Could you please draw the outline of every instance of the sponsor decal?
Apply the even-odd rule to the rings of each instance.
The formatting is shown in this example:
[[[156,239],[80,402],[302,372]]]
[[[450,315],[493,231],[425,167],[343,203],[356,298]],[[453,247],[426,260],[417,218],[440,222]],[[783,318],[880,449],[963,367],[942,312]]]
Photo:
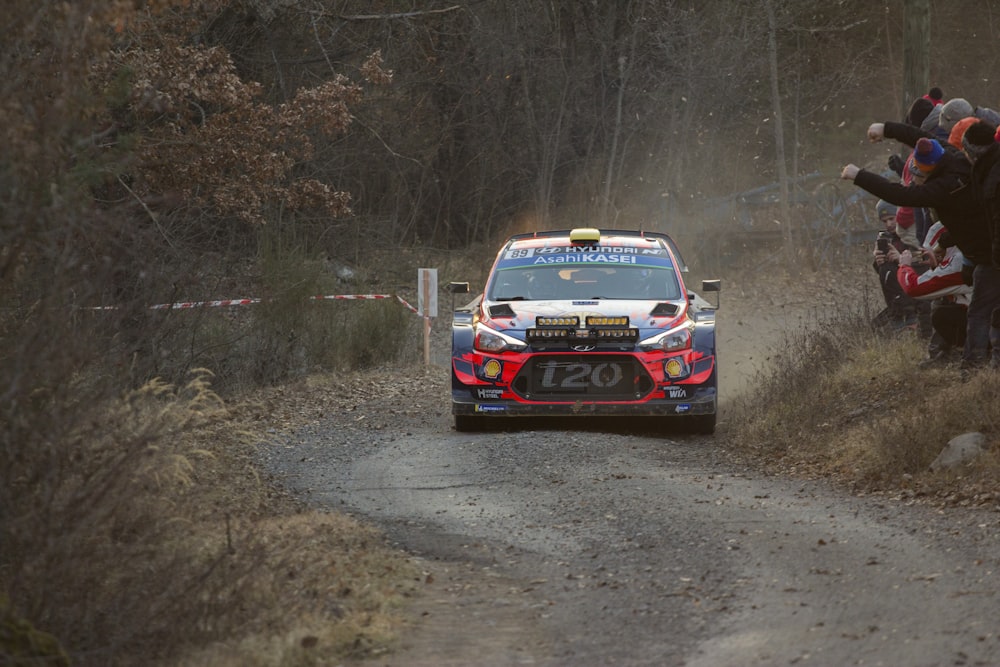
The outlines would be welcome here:
[[[495,413],[506,412],[507,408],[503,405],[480,405],[476,404],[474,411],[478,413]]]
[[[664,389],[667,398],[676,399],[680,399],[687,398],[687,390],[683,387],[669,386]]]
[[[684,413],[689,412],[691,408],[691,404],[680,404],[675,407],[675,412],[681,414],[679,413]]]
[[[494,359],[490,359],[483,367],[482,373],[485,378],[490,379],[495,379],[499,377],[502,370],[502,366],[500,362]]]
[[[672,358],[666,362],[664,368],[665,372],[669,377],[674,378],[681,376],[684,372],[684,367],[680,360],[676,358]]]
[[[497,400],[501,398],[503,392],[503,388],[476,388],[476,394],[477,398],[487,400]]]
[[[636,254],[637,249],[633,247],[601,246],[573,246],[565,248],[566,253],[580,253],[584,252],[589,253],[595,252],[621,254]]]
[[[633,256],[615,255],[610,255],[599,253],[576,253],[572,255],[555,255],[548,257],[538,257],[531,263],[535,265],[550,264],[579,263],[600,263],[623,264],[637,264],[637,257]]]
[[[557,388],[584,391],[590,386],[602,388],[613,388],[623,381],[626,377],[623,366],[617,363],[608,363],[604,362],[595,364],[583,362],[575,362],[567,363],[555,360],[538,363],[538,369],[542,372],[536,380],[540,387],[547,389]]]
[[[611,246],[547,246],[535,248],[518,248],[508,250],[504,255],[503,259],[512,260],[528,258],[539,255],[577,255],[600,254],[623,255],[639,255],[647,257],[666,257],[666,251],[662,248],[657,247],[640,249],[635,247]]]

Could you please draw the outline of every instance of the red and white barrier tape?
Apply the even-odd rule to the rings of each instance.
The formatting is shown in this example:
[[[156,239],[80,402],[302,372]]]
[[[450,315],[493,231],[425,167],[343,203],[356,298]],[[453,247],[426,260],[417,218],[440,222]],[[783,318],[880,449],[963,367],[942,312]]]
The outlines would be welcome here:
[[[148,307],[151,309],[189,309],[203,307],[218,307],[247,305],[260,303],[262,299],[256,298],[245,298],[243,299],[235,299],[217,300],[197,302],[181,302],[155,305]]]
[[[225,307],[257,304],[263,301],[259,298],[243,298],[241,299],[232,299],[167,303],[149,306],[149,309],[157,310],[166,309],[191,309],[205,307]],[[419,310],[398,295],[384,294],[367,294],[365,295],[321,295],[309,297],[313,300],[358,300],[381,299],[396,299],[404,306],[414,313],[420,314]],[[92,310],[116,310],[118,306],[99,306],[90,308]]]
[[[418,309],[414,307],[398,295],[375,294],[369,295],[323,295],[310,297],[315,300],[352,300],[375,299],[390,299],[394,298],[407,308],[416,314],[420,314]]]

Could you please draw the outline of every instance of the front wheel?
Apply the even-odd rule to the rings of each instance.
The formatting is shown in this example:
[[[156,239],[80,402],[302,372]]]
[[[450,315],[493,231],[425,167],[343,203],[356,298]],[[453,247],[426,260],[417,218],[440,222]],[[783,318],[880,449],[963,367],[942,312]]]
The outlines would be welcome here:
[[[468,415],[454,415],[455,430],[459,432],[476,432],[484,430],[484,426],[485,426],[483,417]]]
[[[709,435],[714,434],[717,421],[717,413],[692,415],[683,418],[686,430],[691,433]]]

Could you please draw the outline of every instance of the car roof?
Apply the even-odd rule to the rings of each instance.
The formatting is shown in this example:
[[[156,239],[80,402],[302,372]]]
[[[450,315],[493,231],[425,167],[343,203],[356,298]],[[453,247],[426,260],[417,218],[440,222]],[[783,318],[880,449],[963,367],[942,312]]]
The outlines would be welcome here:
[[[578,229],[545,230],[518,234],[509,237],[505,247],[509,248],[518,247],[535,247],[549,245],[567,245],[574,244],[570,239],[571,233],[583,231],[589,231],[600,232],[600,241],[593,245],[632,247],[641,247],[651,242],[664,244],[669,250],[675,261],[678,268],[683,272],[687,272],[688,268],[674,240],[667,233],[638,230],[606,229]]]

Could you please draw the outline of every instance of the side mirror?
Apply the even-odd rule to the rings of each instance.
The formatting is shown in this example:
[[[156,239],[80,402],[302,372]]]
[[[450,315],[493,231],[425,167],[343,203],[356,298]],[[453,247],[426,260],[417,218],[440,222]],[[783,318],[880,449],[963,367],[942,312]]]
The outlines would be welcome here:
[[[721,280],[719,279],[702,280],[702,292],[716,292],[716,300],[714,306],[717,311],[720,307],[721,301]]]

